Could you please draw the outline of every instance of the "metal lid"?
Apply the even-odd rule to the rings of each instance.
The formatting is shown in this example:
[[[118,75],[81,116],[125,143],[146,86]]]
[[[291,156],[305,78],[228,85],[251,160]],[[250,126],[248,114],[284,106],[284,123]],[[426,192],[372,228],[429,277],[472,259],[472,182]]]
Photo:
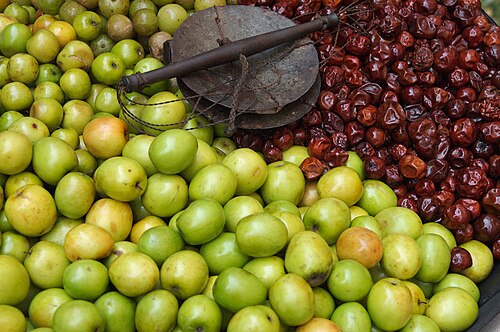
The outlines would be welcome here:
[[[211,102],[229,108],[237,108],[240,112],[267,114],[280,113],[285,106],[296,101],[310,91],[318,76],[319,60],[314,46],[311,40],[306,37],[271,48],[244,59],[186,75],[178,79],[186,91],[180,90],[186,95],[199,95]],[[195,13],[183,22],[177,30],[171,43],[171,60],[175,63],[219,47],[223,44],[296,25],[293,21],[275,12],[259,7],[233,5],[231,6],[214,7]],[[243,74],[245,79],[241,80]]]

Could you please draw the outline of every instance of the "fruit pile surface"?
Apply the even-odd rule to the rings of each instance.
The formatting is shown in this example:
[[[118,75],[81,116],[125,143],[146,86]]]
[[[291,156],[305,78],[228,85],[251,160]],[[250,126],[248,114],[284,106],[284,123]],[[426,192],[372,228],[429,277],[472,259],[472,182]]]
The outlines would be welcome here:
[[[387,0],[365,1],[243,1],[239,4],[265,6],[301,23],[354,3],[358,9],[343,21],[356,20],[357,31],[350,25],[336,32],[325,31],[312,34],[321,64],[322,91],[314,109],[298,122],[270,131],[241,131],[227,138],[224,125],[213,126],[184,99],[174,79],[157,82],[137,92],[120,95],[116,87],[122,76],[163,67],[163,45],[188,16],[207,7],[238,4],[221,0],[0,0],[0,331],[229,331],[233,332],[256,331],[466,331],[478,318],[480,292],[477,284],[489,277],[499,254],[500,157],[499,152],[500,121],[498,103],[500,30],[480,15],[480,1]]]
[[[307,146],[310,156],[301,167],[308,179],[315,180],[330,168],[344,164],[349,150],[355,150],[364,161],[364,173],[367,178],[382,180],[394,189],[398,197],[398,205],[413,209],[426,222],[431,221],[440,222],[453,232],[458,242],[463,243],[473,238],[488,244],[499,259],[500,207],[499,169],[500,161],[500,93],[499,27],[482,15],[480,1],[457,1],[414,0],[408,1],[379,1],[361,2],[359,6],[371,9],[350,19],[363,26],[363,30],[350,28],[314,33],[313,37],[321,62],[322,91],[315,108],[299,121],[263,137],[261,133],[240,131],[234,139],[239,146],[252,148],[263,153],[267,161],[281,160],[282,152],[294,144]],[[324,14],[353,2],[349,1],[330,2],[326,1],[267,1],[268,5],[274,10],[301,21],[310,20],[317,11]],[[261,3],[242,0],[241,3]]]

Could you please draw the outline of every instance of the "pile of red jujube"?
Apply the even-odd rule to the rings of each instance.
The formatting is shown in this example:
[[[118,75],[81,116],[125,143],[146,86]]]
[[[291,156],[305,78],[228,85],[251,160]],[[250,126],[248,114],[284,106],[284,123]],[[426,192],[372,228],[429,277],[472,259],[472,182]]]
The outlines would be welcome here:
[[[282,152],[294,144],[307,146],[310,156],[300,166],[307,180],[316,180],[330,168],[345,164],[351,149],[363,159],[366,177],[386,182],[397,193],[399,205],[416,211],[424,222],[440,222],[453,232],[459,244],[474,238],[490,245],[496,260],[500,260],[500,29],[482,14],[480,0],[369,0],[354,4],[359,13],[340,19],[358,27],[352,29],[346,24],[339,30],[316,32],[311,35],[319,56],[322,89],[315,107],[301,119],[289,125],[268,131],[238,131],[233,137],[237,145],[261,151],[268,162],[282,159]],[[340,7],[352,4],[353,0],[240,0],[240,4],[265,6],[300,23],[333,12],[340,12]],[[456,263],[468,259],[456,251]]]

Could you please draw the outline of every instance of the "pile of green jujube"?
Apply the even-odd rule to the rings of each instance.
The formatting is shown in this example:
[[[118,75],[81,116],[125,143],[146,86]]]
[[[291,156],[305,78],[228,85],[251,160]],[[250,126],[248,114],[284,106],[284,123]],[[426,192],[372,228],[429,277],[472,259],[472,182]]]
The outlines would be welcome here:
[[[57,331],[248,331],[316,330],[320,325],[332,331],[440,331],[464,330],[473,324],[478,314],[479,290],[476,283],[488,277],[493,265],[491,251],[482,243],[474,240],[460,245],[471,253],[474,265],[458,274],[449,272],[451,249],[457,246],[452,233],[439,223],[424,223],[412,210],[396,206],[396,196],[388,186],[377,180],[363,180],[362,161],[352,152],[346,165],[331,169],[316,182],[306,182],[299,166],[308,153],[305,147],[294,146],[285,152],[283,161],[266,164],[261,155],[248,148],[236,148],[229,138],[215,135],[212,127],[191,130],[172,128],[154,136],[144,134],[128,135],[126,122],[114,116],[95,117],[85,127],[78,147],[72,147],[66,139],[52,136],[41,138],[32,146],[29,137],[13,129],[0,131],[2,187],[0,271],[4,279],[0,287],[0,322],[15,331],[47,329]],[[76,151],[85,151],[89,159],[83,164]],[[88,167],[90,159],[95,167]]]

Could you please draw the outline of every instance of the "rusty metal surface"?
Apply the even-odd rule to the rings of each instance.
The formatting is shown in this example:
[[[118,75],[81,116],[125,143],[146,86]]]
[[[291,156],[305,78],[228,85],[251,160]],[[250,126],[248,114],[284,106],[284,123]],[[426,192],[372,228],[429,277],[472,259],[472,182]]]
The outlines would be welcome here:
[[[315,81],[310,89],[301,97],[297,100],[287,105],[281,109],[279,113],[271,114],[239,113],[235,119],[234,127],[242,129],[268,129],[283,126],[299,119],[311,110],[317,99],[321,88],[321,81],[318,73]],[[230,113],[230,109],[210,101],[204,98],[194,98],[189,101],[201,113],[210,119],[214,123],[220,122],[227,123]],[[182,79],[178,80],[179,87],[183,92],[184,96],[189,98],[197,95],[185,85]]]
[[[309,38],[301,38],[246,58],[248,70],[234,101],[235,89],[243,72],[240,60],[234,62],[180,77],[185,88],[189,88],[189,92],[181,90],[185,95],[190,94],[202,95],[209,101],[229,108],[233,107],[250,112],[269,114],[281,114],[287,105],[296,101],[310,91],[317,79],[319,63],[316,51]],[[195,13],[183,22],[176,32],[171,44],[173,62],[177,62],[218,47],[222,44],[295,25],[292,21],[272,11],[257,7],[232,5],[232,6],[215,7]]]

